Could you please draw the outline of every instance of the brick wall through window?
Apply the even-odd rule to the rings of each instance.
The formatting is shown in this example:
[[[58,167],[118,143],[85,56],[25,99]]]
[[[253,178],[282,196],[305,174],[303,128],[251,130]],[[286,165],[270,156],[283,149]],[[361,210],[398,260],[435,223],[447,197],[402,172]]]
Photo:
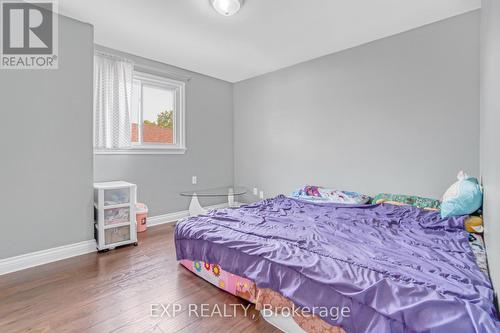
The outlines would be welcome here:
[[[143,124],[143,142],[150,143],[173,144],[173,128],[167,128],[161,127],[155,124]],[[138,123],[132,123],[131,134],[131,142],[138,142]]]

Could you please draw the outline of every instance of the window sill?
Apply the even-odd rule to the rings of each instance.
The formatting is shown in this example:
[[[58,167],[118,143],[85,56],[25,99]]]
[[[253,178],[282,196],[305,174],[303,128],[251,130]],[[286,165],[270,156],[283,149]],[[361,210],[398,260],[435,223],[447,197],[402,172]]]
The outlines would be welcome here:
[[[94,150],[94,155],[176,155],[185,154],[187,150],[186,148],[167,148],[169,149],[161,148],[133,148],[129,149],[121,149],[99,150]]]

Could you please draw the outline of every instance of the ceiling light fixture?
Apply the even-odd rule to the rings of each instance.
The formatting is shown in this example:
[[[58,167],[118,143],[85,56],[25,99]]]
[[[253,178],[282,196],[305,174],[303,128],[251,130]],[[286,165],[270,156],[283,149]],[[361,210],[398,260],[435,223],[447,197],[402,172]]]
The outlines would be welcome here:
[[[236,14],[240,9],[242,5],[243,0],[210,0],[211,3],[214,9],[220,14],[226,16],[230,16]]]

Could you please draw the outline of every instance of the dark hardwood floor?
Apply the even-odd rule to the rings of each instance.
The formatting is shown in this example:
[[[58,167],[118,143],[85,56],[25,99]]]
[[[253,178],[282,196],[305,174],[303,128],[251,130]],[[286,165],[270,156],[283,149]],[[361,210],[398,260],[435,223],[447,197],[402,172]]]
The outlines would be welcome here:
[[[225,304],[248,304],[244,301],[222,291],[194,275],[176,262],[173,240],[173,223],[150,228],[139,236],[139,247],[127,246],[102,254],[93,253],[56,262],[22,271],[0,276],[0,332],[169,332],[236,332],[275,333],[280,332],[261,318],[252,306],[246,317],[241,307],[237,308],[238,315],[230,318],[213,317],[207,318],[189,316],[188,303],[201,304],[208,302],[210,311],[218,304],[221,310]],[[179,303],[182,309],[175,317],[164,317],[151,316],[151,304],[162,304],[166,306],[170,303]]]

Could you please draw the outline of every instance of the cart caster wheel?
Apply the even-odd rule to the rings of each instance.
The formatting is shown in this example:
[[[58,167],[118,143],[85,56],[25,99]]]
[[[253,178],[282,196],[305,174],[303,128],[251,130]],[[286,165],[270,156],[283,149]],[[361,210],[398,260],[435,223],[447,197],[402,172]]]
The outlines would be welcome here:
[[[98,250],[98,253],[105,253],[110,251],[110,249],[105,249],[101,250]]]
[[[134,246],[138,246],[138,242],[134,242],[133,244]]]

